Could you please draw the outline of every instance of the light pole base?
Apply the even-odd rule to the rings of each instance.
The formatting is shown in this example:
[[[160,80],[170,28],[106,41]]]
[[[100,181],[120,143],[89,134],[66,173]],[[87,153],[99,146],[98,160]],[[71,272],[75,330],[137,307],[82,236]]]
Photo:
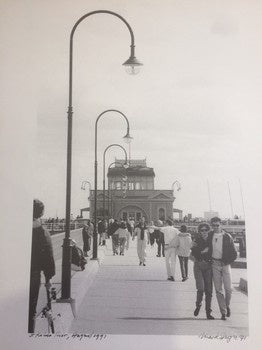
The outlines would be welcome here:
[[[71,307],[71,308],[74,318],[76,318],[76,303],[75,299],[71,298],[64,299],[60,298],[61,299],[57,299],[56,302],[59,303],[69,303]]]

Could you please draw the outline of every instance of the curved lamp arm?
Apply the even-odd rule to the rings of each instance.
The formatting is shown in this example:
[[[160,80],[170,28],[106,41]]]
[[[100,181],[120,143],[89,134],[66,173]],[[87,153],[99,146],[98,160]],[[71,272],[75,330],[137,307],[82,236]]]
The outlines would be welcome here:
[[[125,149],[125,148],[118,144],[112,144],[107,147],[106,148],[104,151],[103,156],[103,179],[105,179],[105,158],[107,150],[111,148],[112,147],[117,147],[121,148],[124,152],[125,156],[125,164],[127,164],[127,153]],[[114,161],[113,165],[115,163]]]
[[[88,13],[84,15],[80,18],[78,20],[73,27],[71,31],[70,38],[70,52],[69,73],[69,107],[73,106],[72,105],[72,75],[73,68],[72,70],[73,64],[73,39],[75,31],[79,24],[86,18],[92,15],[97,14],[109,14],[118,17],[127,27],[129,31],[131,38],[131,44],[130,46],[131,50],[129,59],[125,62],[124,63],[123,65],[130,67],[137,67],[142,66],[142,63],[137,60],[135,56],[135,44],[134,35],[132,30],[129,24],[123,17],[116,13],[111,11],[105,10],[96,10],[98,11],[93,11]]]
[[[131,137],[129,133],[130,128],[128,119],[127,118],[121,111],[114,109],[110,109],[101,113],[97,118],[95,124],[95,161],[97,161],[97,127],[99,119],[106,113],[111,112],[115,112],[119,114],[126,120],[127,126],[127,134],[123,137],[126,139],[131,139]]]
[[[91,192],[91,183],[88,181],[82,181],[81,188],[83,190],[85,190],[85,185],[88,184],[89,185],[89,189]]]
[[[172,187],[173,192],[174,190],[175,183],[177,186],[177,191],[180,191],[181,190],[181,186],[180,182],[176,180],[177,181],[173,182]]]

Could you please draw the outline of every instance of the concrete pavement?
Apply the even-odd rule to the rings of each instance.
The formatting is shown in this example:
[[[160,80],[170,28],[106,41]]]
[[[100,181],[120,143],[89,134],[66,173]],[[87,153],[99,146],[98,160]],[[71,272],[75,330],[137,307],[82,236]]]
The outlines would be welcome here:
[[[100,253],[106,255],[101,260],[101,264],[92,275],[92,282],[87,284],[88,279],[88,272],[76,272],[78,280],[73,277],[71,285],[76,285],[77,294],[82,294],[78,300],[77,315],[69,328],[70,333],[129,334],[180,335],[199,335],[205,332],[210,335],[248,335],[248,296],[239,290],[239,281],[241,277],[246,279],[246,270],[240,269],[232,269],[233,281],[233,290],[231,307],[233,315],[225,321],[220,320],[220,315],[214,291],[213,294],[212,307],[215,320],[206,320],[203,305],[198,317],[193,316],[196,292],[192,268],[194,263],[189,262],[189,280],[181,283],[180,267],[177,259],[176,282],[166,281],[165,259],[156,257],[156,247],[147,246],[147,261],[145,267],[139,266],[136,251],[136,241],[131,242],[129,250],[125,252],[125,256],[112,256],[111,240],[107,241],[108,248]],[[82,286],[78,283],[82,281]]]

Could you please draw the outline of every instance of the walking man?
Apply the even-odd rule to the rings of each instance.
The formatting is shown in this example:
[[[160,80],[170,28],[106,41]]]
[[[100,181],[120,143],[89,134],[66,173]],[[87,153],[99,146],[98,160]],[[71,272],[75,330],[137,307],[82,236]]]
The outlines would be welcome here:
[[[164,236],[163,232],[162,232],[158,229],[156,230],[154,230],[154,236],[155,236],[158,248],[157,249],[157,257],[161,257],[161,250],[162,252],[162,256],[165,257],[165,245]],[[157,221],[157,226],[159,227],[163,226],[163,222],[160,220]]]
[[[132,239],[133,241],[136,235],[137,237],[137,252],[139,260],[139,265],[142,266],[146,266],[145,262],[146,252],[146,247],[147,231],[147,227],[145,222],[145,218],[143,217],[137,226],[134,230]]]
[[[212,238],[212,264],[213,280],[216,292],[217,299],[219,306],[221,314],[221,319],[226,321],[226,317],[230,317],[231,313],[230,307],[230,303],[232,291],[231,272],[231,268],[230,264],[234,262],[237,257],[237,252],[235,248],[234,243],[232,238],[229,234],[222,230],[221,223],[221,219],[217,217],[211,218],[211,224],[213,229]],[[225,295],[224,295],[222,286],[224,285]]]
[[[108,229],[108,235],[112,237],[112,247],[113,255],[117,254],[118,256],[118,235],[116,233],[119,227],[118,221],[115,219],[112,224],[111,222]]]
[[[29,305],[28,333],[34,333],[35,331],[36,311],[40,287],[41,281],[41,274],[43,271],[45,278],[45,286],[47,290],[51,290],[51,285],[50,280],[55,274],[55,263],[54,259],[52,243],[50,233],[43,227],[40,219],[44,213],[44,205],[39,199],[35,199],[33,203],[33,227],[32,234],[31,257],[30,282]]]
[[[149,228],[152,228],[156,230],[160,230],[164,234],[165,248],[165,255],[167,274],[168,278],[166,279],[170,281],[175,281],[175,274],[176,258],[177,248],[179,244],[178,238],[179,230],[173,227],[173,223],[171,219],[166,220],[167,226],[161,227],[152,226]]]

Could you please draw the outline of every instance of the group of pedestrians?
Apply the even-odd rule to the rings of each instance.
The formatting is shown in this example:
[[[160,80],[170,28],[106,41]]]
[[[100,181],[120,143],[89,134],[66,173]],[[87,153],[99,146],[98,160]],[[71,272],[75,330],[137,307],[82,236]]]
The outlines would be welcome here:
[[[188,259],[192,260],[195,263],[193,269],[197,292],[196,299],[196,306],[193,315],[198,316],[201,308],[204,295],[205,295],[205,309],[207,319],[213,320],[211,305],[213,284],[215,288],[217,300],[221,314],[221,319],[224,320],[231,315],[230,303],[232,291],[231,272],[231,265],[237,257],[237,254],[232,237],[229,234],[222,230],[220,217],[213,217],[210,224],[204,222],[199,224],[197,235],[192,242],[191,234],[187,230],[187,225],[181,225],[179,230],[173,226],[173,222],[170,218],[164,223],[159,219],[156,226],[152,224],[148,226],[143,217],[134,227],[134,229],[126,227],[129,224],[123,221],[118,224],[116,220],[109,227],[112,231],[112,237],[113,255],[117,254],[116,248],[120,242],[120,255],[124,255],[125,244],[128,236],[137,239],[137,253],[140,266],[146,266],[146,250],[147,244],[153,246],[156,240],[157,245],[157,257],[164,256],[165,260],[167,276],[167,281],[175,281],[176,260],[178,256],[180,265],[182,280],[184,282],[189,278],[188,273]]]
[[[179,258],[182,279],[184,283],[188,278],[188,259],[194,262],[193,269],[197,292],[196,297],[196,305],[194,311],[194,316],[198,316],[201,308],[204,295],[205,295],[205,309],[207,319],[211,320],[215,319],[211,314],[212,291],[214,285],[222,321],[231,315],[230,303],[232,291],[231,272],[231,265],[237,257],[237,254],[232,237],[221,228],[221,219],[217,217],[212,218],[210,223],[199,223],[197,236],[192,240],[186,225],[181,225],[180,229],[175,228],[170,218],[164,224],[160,219],[154,224],[147,225],[144,216],[136,225],[134,220],[111,220],[107,228],[100,225],[100,244],[105,244],[106,238],[111,236],[113,255],[125,255],[125,250],[129,248],[130,239],[137,239],[137,253],[140,266],[146,266],[146,250],[147,244],[153,245],[157,242],[157,257],[165,257],[167,276],[167,281],[175,281],[176,258]],[[55,265],[50,234],[41,224],[41,218],[44,212],[44,204],[38,200],[34,200],[33,207],[33,224],[30,280],[29,313],[28,332],[33,334],[35,327],[36,308],[41,280],[41,272],[44,272],[46,291],[50,291],[51,285],[50,280],[55,274]],[[88,219],[82,228],[83,246],[84,253],[87,257],[91,249],[91,243],[94,232],[94,224]]]
[[[218,303],[221,314],[221,319],[226,321],[226,317],[230,317],[231,313],[230,304],[232,291],[231,272],[231,264],[236,260],[237,254],[232,237],[229,234],[222,230],[220,218],[215,217],[211,219],[211,226],[206,223],[201,223],[198,227],[198,238],[193,242],[192,249],[192,256],[194,260],[194,274],[196,282],[197,293],[196,304],[194,315],[197,316],[200,310],[204,293],[205,293],[205,300],[206,314],[208,319],[215,319],[211,314],[211,306],[213,283],[215,288]]]

